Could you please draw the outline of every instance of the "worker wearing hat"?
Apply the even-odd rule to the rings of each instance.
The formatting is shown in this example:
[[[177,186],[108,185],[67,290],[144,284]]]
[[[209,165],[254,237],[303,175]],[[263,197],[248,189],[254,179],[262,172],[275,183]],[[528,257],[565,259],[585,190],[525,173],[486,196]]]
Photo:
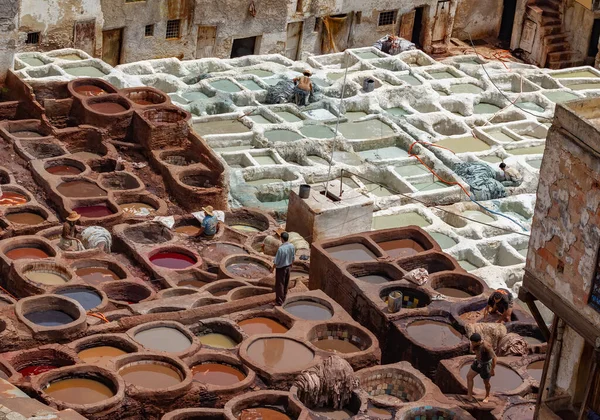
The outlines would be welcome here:
[[[76,212],[71,212],[67,217],[65,222],[63,226],[61,237],[59,244],[60,248],[67,251],[71,250],[78,250],[80,247],[80,242],[76,239],[77,234],[76,225],[77,221],[80,219],[81,215]]]
[[[311,79],[312,73],[310,70],[306,70],[303,72],[303,76],[293,79],[295,86],[294,92],[295,96],[295,102],[297,106],[304,105],[308,105],[308,100],[309,96],[313,91],[313,85]]]
[[[201,223],[201,230],[200,234],[204,237],[208,239],[212,239],[217,232],[218,228],[218,224],[219,222],[217,218],[214,214],[214,209],[211,205],[202,208],[205,214],[205,216]]]

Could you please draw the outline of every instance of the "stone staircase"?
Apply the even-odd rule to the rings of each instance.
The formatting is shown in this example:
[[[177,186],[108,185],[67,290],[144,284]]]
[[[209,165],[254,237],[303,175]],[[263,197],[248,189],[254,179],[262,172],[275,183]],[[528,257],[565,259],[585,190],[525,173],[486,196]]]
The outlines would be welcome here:
[[[544,49],[541,66],[553,69],[559,69],[576,66],[583,65],[583,60],[579,59],[577,53],[573,51],[567,38],[567,34],[563,31],[562,22],[561,0],[536,0],[530,7],[538,9],[542,16],[541,28],[543,40]]]

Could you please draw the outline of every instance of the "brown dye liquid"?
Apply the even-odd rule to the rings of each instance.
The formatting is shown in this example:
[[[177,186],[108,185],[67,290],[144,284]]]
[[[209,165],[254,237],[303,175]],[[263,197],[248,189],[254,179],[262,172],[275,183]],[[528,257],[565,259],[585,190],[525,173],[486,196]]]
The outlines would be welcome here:
[[[22,130],[24,131],[19,131],[11,133],[12,136],[20,138],[33,138],[44,137],[44,135],[36,131]]]
[[[114,102],[99,102],[88,105],[91,109],[98,113],[107,114],[115,114],[123,112],[128,110],[124,106],[118,103]]]
[[[28,198],[24,195],[19,193],[7,191],[0,194],[0,206],[11,206],[22,205],[28,202]]]
[[[521,404],[511,407],[505,411],[503,415],[503,419],[508,420],[533,420],[534,416],[535,408],[535,404]]]
[[[462,339],[462,335],[450,325],[442,322],[426,320],[420,320],[411,323],[407,329],[408,335],[413,339],[424,346],[432,348],[453,347],[461,343]]]
[[[26,277],[30,280],[36,283],[47,285],[60,285],[66,283],[67,279],[58,274],[51,272],[35,271],[31,271],[26,273]]]
[[[91,285],[99,285],[106,282],[119,279],[116,273],[106,268],[100,267],[83,267],[85,268],[80,268],[75,271],[75,274],[81,278],[85,282]]]
[[[9,251],[5,254],[8,258],[12,260],[29,259],[41,259],[50,257],[46,252],[38,248],[32,247],[22,247],[20,248],[16,248]]]
[[[21,212],[17,213],[12,213],[5,216],[6,219],[12,223],[17,224],[28,225],[32,226],[37,225],[44,222],[46,219],[40,215],[36,213],[30,212]]]
[[[368,249],[365,245],[358,243],[352,243],[354,244],[349,244],[332,247],[325,250],[330,254],[331,257],[344,261],[368,261],[375,260],[376,258],[375,254]]]
[[[437,292],[448,297],[457,298],[468,298],[473,296],[469,293],[465,291],[455,288],[447,287],[444,287],[436,289]]]
[[[181,376],[176,368],[165,364],[151,363],[145,363],[131,364],[123,367],[118,372],[125,382],[138,386],[151,389],[167,388],[178,384],[182,382]]]
[[[497,363],[495,370],[495,375],[491,379],[492,392],[496,391],[505,392],[514,390],[524,382],[517,373],[510,368]],[[475,383],[474,387],[479,390],[484,390],[485,388],[483,381],[479,375],[475,377]],[[465,380],[470,369],[471,363],[469,363],[460,368],[460,375]]]
[[[239,246],[230,244],[218,243],[208,245],[202,252],[202,255],[209,258],[214,261],[219,262],[226,257],[230,255],[237,254],[249,254],[246,250]]]
[[[231,264],[226,267],[229,272],[236,277],[240,277],[248,279],[259,279],[264,277],[270,275],[270,270],[266,267],[262,265],[255,263],[247,262],[249,263],[237,263]]]
[[[369,275],[357,277],[360,281],[363,281],[372,284],[383,284],[393,280],[389,277],[384,275],[380,275],[374,274],[373,275]]]
[[[319,408],[317,409],[310,410],[320,415],[333,420],[341,420],[348,419],[354,416],[356,414],[346,409],[341,409],[336,410],[329,408]]]
[[[395,240],[377,243],[390,257],[394,258],[407,257],[415,255],[426,250],[421,245],[413,240],[409,239],[398,239],[400,240]]]
[[[314,358],[314,354],[309,348],[302,344],[291,339],[274,337],[276,338],[265,338],[259,339],[250,344],[247,349],[248,357],[257,364],[277,371],[297,371],[301,370],[310,364]]]
[[[127,354],[127,352],[121,349],[111,346],[99,346],[82,350],[78,354],[79,358],[87,363],[97,363],[101,361],[122,355]]]
[[[85,85],[75,86],[74,91],[80,95],[90,97],[92,97],[104,95],[108,92],[99,87],[94,85],[88,84],[89,85]]]
[[[193,380],[203,383],[221,386],[229,386],[234,385],[244,380],[247,375],[234,367],[218,363],[206,363],[198,365],[192,367]]]
[[[68,378],[70,379],[59,380],[50,384],[44,391],[47,394],[58,400],[72,404],[94,404],[112,397],[114,393],[108,386],[98,381],[85,378]]]
[[[176,328],[166,327],[156,327],[141,331],[135,334],[134,339],[148,349],[167,352],[182,352],[191,346],[192,342],[187,336]]]
[[[133,102],[139,105],[154,105],[154,103],[150,101],[143,99],[134,99]]]
[[[191,287],[200,288],[204,286],[208,283],[197,280],[182,280],[176,285],[179,287]]]
[[[94,183],[81,180],[75,181],[65,182],[57,186],[57,191],[65,197],[77,198],[96,197],[107,196],[107,193]]]
[[[197,235],[200,231],[200,227],[192,225],[181,225],[183,226],[176,227],[174,230],[175,232],[191,236],[193,236]]]
[[[250,408],[242,410],[236,419],[243,420],[291,420],[291,417],[285,414],[280,411],[270,408],[264,407],[258,407],[254,408]]]
[[[345,353],[343,354],[359,352],[362,350],[356,346],[348,341],[341,340],[337,339],[324,339],[313,342],[316,347],[322,350],[330,352]]]
[[[390,410],[378,407],[371,405],[369,405],[366,414],[370,417],[368,418],[379,419],[392,419],[393,417],[392,413]]]
[[[46,173],[47,172],[54,175],[77,175],[83,172],[82,171],[82,170],[74,166],[66,165],[56,165],[48,168],[46,168]]]
[[[544,365],[544,360],[540,360],[532,363],[527,366],[527,371],[531,377],[532,377],[539,382],[540,380],[541,382],[542,373]]]
[[[238,322],[238,324],[248,336],[254,335],[265,334],[281,334],[286,333],[289,329],[276,321],[272,319],[263,317],[257,317],[248,319]]]

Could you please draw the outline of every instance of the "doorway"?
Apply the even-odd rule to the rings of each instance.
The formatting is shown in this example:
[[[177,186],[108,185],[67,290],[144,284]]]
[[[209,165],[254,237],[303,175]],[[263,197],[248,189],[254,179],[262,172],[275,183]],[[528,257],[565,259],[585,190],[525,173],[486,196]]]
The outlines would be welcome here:
[[[411,42],[412,42],[419,47],[422,47],[422,36],[423,25],[424,7],[419,7],[415,9],[414,23],[413,28],[411,35]]]
[[[498,37],[501,42],[506,43],[510,43],[512,35],[515,16],[516,10],[516,4],[517,0],[504,0],[504,4],[501,23],[500,29]]]
[[[448,34],[448,30],[450,23],[450,7],[451,5],[450,0],[438,0],[436,8],[436,11],[432,33],[432,42],[436,42],[443,41]]]
[[[217,26],[198,26],[197,42],[196,51],[196,59],[203,58],[212,57],[216,40]]]
[[[258,37],[250,37],[246,38],[235,39],[233,42],[231,54],[231,58],[241,57],[254,54],[258,43]]]
[[[123,28],[116,29],[103,31],[102,58],[102,60],[112,66],[116,66],[120,64],[122,49],[122,42]]]
[[[592,32],[588,49],[588,57],[595,58],[599,51],[598,45],[600,40],[600,19],[595,19],[593,25]]]
[[[286,51],[285,53],[286,57],[292,60],[297,60],[299,51],[301,35],[302,34],[303,22],[294,22],[288,24],[287,27]]]

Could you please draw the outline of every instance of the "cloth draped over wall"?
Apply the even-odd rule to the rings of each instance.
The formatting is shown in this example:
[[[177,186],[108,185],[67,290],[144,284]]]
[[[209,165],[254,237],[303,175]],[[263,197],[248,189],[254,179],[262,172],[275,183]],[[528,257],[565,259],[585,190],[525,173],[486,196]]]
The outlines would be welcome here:
[[[348,47],[348,41],[350,33],[351,25],[353,18],[353,12],[345,16],[341,17],[326,16],[322,18],[323,22],[322,41],[321,50],[323,54],[333,53],[343,51]]]

